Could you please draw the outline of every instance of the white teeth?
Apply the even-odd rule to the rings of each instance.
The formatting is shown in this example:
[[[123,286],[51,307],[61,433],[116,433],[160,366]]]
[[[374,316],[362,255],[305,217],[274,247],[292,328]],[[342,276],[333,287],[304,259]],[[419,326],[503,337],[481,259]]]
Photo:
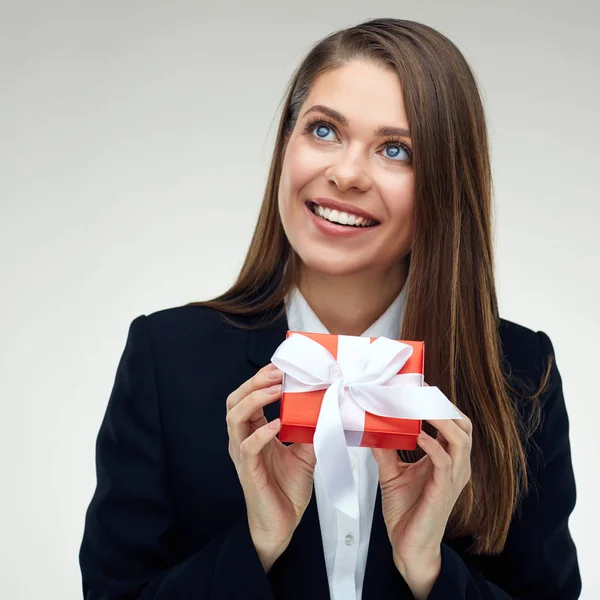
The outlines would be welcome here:
[[[350,225],[364,227],[372,225],[376,223],[376,221],[371,219],[367,219],[348,213],[323,207],[319,205],[315,205],[315,214],[327,220],[344,225]]]

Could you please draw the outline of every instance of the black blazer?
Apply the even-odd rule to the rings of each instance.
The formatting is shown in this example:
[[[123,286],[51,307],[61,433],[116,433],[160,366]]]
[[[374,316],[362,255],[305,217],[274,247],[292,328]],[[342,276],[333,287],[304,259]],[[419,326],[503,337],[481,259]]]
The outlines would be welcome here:
[[[327,599],[329,594],[316,502],[314,494],[289,546],[267,575],[262,568],[250,538],[242,489],[228,451],[226,420],[226,396],[268,362],[277,345],[284,340],[287,327],[285,317],[272,326],[249,332],[226,324],[215,311],[200,306],[182,306],[139,317],[132,321],[96,446],[97,486],[87,512],[80,557],[84,596],[88,600],[146,600]],[[569,427],[558,369],[552,370],[552,388],[543,398],[543,423],[534,438],[541,452],[531,451],[528,460],[537,489],[528,495],[511,526],[505,549],[499,556],[472,557],[465,553],[469,539],[452,540],[442,545],[442,571],[428,599],[573,600],[579,597],[581,585],[576,550],[568,529],[568,517],[575,505],[576,495],[569,440]],[[381,510],[381,497],[378,489],[363,590],[364,600],[409,599],[413,596],[396,569]],[[554,351],[548,335],[502,320],[501,332],[504,354],[514,373],[539,382],[546,357]],[[279,402],[265,408],[268,421],[279,416]]]

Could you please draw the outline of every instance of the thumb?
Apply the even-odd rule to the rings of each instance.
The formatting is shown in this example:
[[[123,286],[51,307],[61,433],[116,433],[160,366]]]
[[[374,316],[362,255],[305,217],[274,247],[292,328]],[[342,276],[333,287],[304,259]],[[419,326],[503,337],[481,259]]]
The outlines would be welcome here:
[[[372,453],[378,465],[380,483],[381,481],[383,483],[399,475],[401,463],[397,451],[393,449],[377,448],[371,448]]]
[[[316,464],[316,457],[314,447],[314,445],[309,443],[294,443],[292,449],[292,451],[296,456],[304,461],[314,468]]]

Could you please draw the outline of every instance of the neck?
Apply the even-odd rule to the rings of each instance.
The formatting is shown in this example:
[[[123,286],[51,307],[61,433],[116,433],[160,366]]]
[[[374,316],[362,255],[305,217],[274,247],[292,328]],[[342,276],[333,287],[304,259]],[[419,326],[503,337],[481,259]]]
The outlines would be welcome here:
[[[385,270],[374,270],[349,276],[335,277],[326,276],[310,270],[304,265],[301,269],[298,288],[316,315],[331,334],[342,335],[360,335],[381,316],[399,294],[405,284],[408,274],[406,260]]]

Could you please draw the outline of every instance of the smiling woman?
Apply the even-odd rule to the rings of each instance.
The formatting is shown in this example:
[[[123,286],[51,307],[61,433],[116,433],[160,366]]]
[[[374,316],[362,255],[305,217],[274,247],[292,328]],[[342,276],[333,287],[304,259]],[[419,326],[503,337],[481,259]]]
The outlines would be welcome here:
[[[383,280],[395,284],[387,287],[382,301],[387,306],[399,292],[406,279],[406,265],[398,257],[406,257],[410,251],[414,233],[415,211],[414,174],[412,166],[408,120],[405,110],[401,85],[395,70],[364,60],[350,60],[344,65],[321,74],[312,85],[286,144],[278,193],[278,208],[285,235],[300,260],[305,293],[312,280],[309,273],[313,271],[330,277],[359,279],[367,273],[373,278],[377,267],[377,285]],[[306,211],[312,204],[322,207],[319,211]],[[358,324],[359,334],[371,323]],[[350,219],[359,224],[360,228],[347,226]],[[378,306],[374,309],[380,314],[386,306]],[[329,225],[346,220],[346,225]],[[368,315],[371,322],[379,315]]]
[[[457,47],[433,28],[407,20],[377,19],[331,34],[312,48],[292,78],[283,109],[260,214],[242,270],[231,288],[217,298],[140,316],[132,322],[97,445],[98,485],[88,511],[80,558],[86,599],[287,599],[378,600],[382,598],[576,600],[581,588],[577,554],[567,525],[576,497],[569,438],[569,424],[552,343],[546,334],[500,318],[494,278],[490,165],[485,115],[474,76]],[[351,519],[331,505],[312,444],[283,444],[278,438],[282,373],[268,362],[288,330],[424,341],[427,349],[425,380],[440,389],[462,413],[462,419],[429,421],[415,452],[349,447],[360,498],[360,519]]]

